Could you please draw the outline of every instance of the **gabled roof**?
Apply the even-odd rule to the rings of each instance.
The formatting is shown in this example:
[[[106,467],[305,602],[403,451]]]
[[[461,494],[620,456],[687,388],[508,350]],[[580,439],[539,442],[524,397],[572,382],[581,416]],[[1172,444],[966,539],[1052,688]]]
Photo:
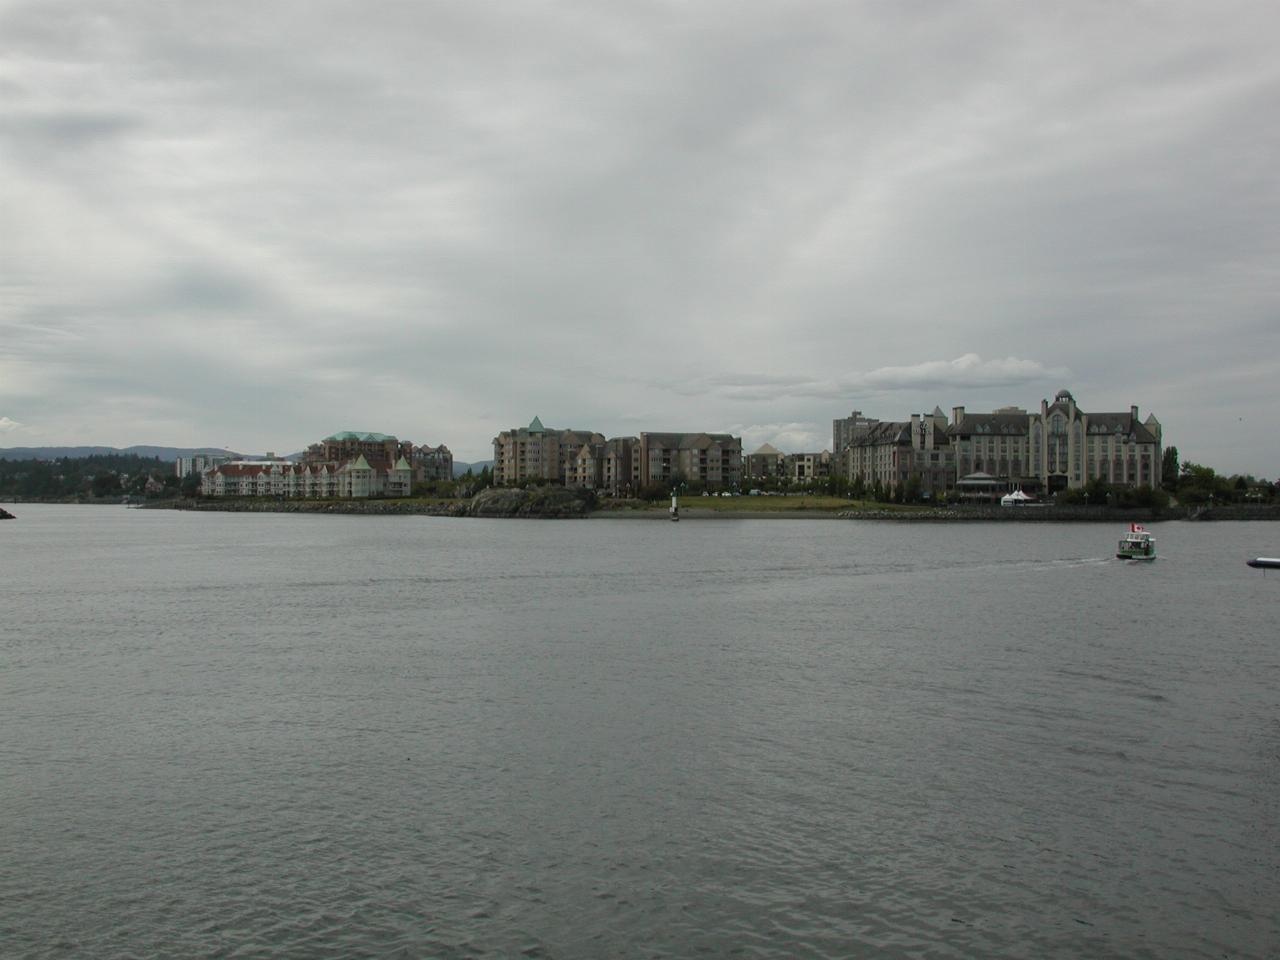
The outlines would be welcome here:
[[[850,441],[850,445],[859,447],[885,445],[911,445],[911,423],[904,422],[880,421],[870,426],[866,431],[855,437]]]
[[[751,456],[763,455],[770,456],[781,455],[781,452],[768,443],[763,443]]]
[[[396,438],[385,434],[370,432],[364,432],[342,431],[324,439],[327,441],[348,441],[352,440],[366,442],[382,442],[395,440]]]
[[[1132,416],[1130,412],[1110,413],[1086,413],[1089,423],[1088,434],[1119,435],[1126,437],[1132,434],[1137,443],[1154,443],[1156,438],[1149,427]],[[1148,423],[1154,418],[1148,417]]]
[[[641,437],[649,442],[678,449],[704,449],[716,443],[724,444],[733,442],[735,439],[731,434],[687,433],[644,432]]]
[[[959,422],[947,428],[948,434],[953,436],[980,435],[1009,436],[1020,436],[1028,433],[1030,426],[1029,414],[999,414],[993,413],[983,414],[967,412]]]
[[[339,472],[348,472],[356,470],[370,470],[372,469],[363,455],[359,455],[354,461],[349,461],[345,463],[339,468]]]

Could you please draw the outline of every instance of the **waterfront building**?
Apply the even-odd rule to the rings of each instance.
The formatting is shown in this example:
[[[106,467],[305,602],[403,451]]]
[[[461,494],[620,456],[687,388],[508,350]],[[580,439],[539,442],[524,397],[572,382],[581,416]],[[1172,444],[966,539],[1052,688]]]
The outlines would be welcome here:
[[[785,455],[770,444],[764,443],[757,450],[744,458],[743,472],[744,478],[751,480],[773,480],[782,478],[785,473]]]
[[[413,446],[409,461],[412,466],[415,482],[423,482],[449,480],[453,479],[453,457],[447,446],[442,444],[436,447],[427,445]]]
[[[878,482],[885,491],[915,486],[921,495],[936,498],[950,492],[955,482],[954,454],[948,433],[946,415],[936,407],[933,413],[928,415],[912,414],[910,421],[889,421],[867,420],[848,442],[840,459],[841,469],[851,482],[860,479],[867,488]]]
[[[850,417],[833,420],[833,435],[832,456],[838,463],[845,450],[853,440],[863,435],[872,427],[881,421],[866,417],[859,410],[852,410]]]
[[[378,496],[401,497],[410,495],[412,483],[412,468],[403,457],[386,469],[375,468],[361,455],[354,460],[343,463],[297,463],[285,461],[234,461],[211,468],[202,475],[201,491],[205,496],[220,497],[251,496],[285,498],[332,498],[355,499]]]
[[[1157,486],[1161,483],[1162,427],[1153,414],[1142,420],[1135,404],[1126,412],[1087,413],[1079,409],[1069,390],[1059,390],[1052,403],[1043,399],[1038,413],[1015,407],[1005,407],[986,414],[968,413],[963,406],[954,408],[948,432],[954,448],[957,480],[972,473],[985,473],[1025,491],[1052,494],[1067,488],[1080,488],[1095,479],[1123,487]]]
[[[590,442],[583,445],[567,466],[565,485],[598,490],[612,496],[627,496],[633,494],[639,485],[639,437],[619,437],[600,442]]]
[[[310,445],[303,456],[303,461],[310,463],[345,463],[363,456],[374,469],[389,470],[402,457],[412,462],[414,445],[408,441],[399,441],[396,437],[379,433],[344,431],[328,437],[318,443]]]
[[[230,457],[218,455],[202,455],[198,454],[188,457],[178,457],[175,462],[175,474],[182,479],[194,473],[199,474],[212,467],[229,461]]]
[[[832,464],[832,454],[825,450],[819,453],[796,453],[785,455],[783,462],[784,477],[791,483],[805,483],[830,476]]]
[[[512,485],[528,481],[586,487],[617,495],[632,493],[647,484],[671,484],[675,480],[698,481],[713,489],[735,489],[741,481],[742,463],[741,440],[726,434],[694,433],[641,433],[639,437],[606,438],[594,431],[549,429],[536,416],[529,426],[502,431],[494,440],[494,482],[499,485]]]
[[[210,466],[201,473],[201,492],[207,496],[220,497],[247,496],[286,498],[335,498],[402,497],[411,494],[414,472],[411,460],[413,445],[385,434],[345,432],[337,434],[309,447],[301,463],[284,460],[269,454],[264,459],[231,461]]]
[[[742,458],[741,439],[727,434],[693,433],[651,433],[641,432],[639,447],[639,478],[641,486],[657,484],[668,486],[679,479],[702,482],[710,490],[736,490],[742,481]]]
[[[570,477],[576,480],[576,460],[584,445],[604,444],[605,438],[601,434],[590,431],[545,428],[539,417],[535,416],[528,427],[513,428],[503,432],[493,439],[494,459],[493,476],[495,485],[512,485],[527,481],[565,484]]]

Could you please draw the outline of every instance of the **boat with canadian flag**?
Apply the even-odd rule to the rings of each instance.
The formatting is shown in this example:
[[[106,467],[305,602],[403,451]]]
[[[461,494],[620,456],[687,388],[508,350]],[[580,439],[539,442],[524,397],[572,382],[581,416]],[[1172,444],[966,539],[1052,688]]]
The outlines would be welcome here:
[[[1154,560],[1156,556],[1154,536],[1141,525],[1136,523],[1131,523],[1129,532],[1119,541],[1116,555],[1118,559],[1135,560]]]

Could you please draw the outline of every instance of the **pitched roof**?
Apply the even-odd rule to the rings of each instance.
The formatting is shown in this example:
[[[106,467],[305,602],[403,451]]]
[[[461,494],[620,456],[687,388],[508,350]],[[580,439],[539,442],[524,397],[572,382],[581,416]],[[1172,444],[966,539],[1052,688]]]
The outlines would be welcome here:
[[[768,443],[763,443],[751,456],[762,455],[781,455],[781,452]]]
[[[967,412],[959,422],[947,428],[948,435],[961,436],[977,434],[992,435],[1018,436],[1027,434],[1030,428],[1029,414],[995,413],[983,414]]]
[[[325,438],[326,441],[348,441],[353,440],[365,442],[376,442],[395,441],[395,437],[379,433],[370,432],[360,433],[362,432],[344,431]]]
[[[882,421],[871,425],[866,431],[859,434],[850,441],[850,446],[875,446],[884,444],[907,445],[911,444],[911,424],[907,422]]]

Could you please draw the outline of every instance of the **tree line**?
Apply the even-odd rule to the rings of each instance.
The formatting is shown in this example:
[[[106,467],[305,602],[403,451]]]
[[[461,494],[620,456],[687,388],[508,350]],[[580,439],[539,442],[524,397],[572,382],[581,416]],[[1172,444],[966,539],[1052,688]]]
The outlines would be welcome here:
[[[85,457],[44,460],[11,460],[0,458],[0,497],[63,499],[92,497],[97,498],[132,496],[152,497],[171,496],[193,491],[192,482],[198,487],[199,477],[178,478],[173,464],[154,457],[144,457],[132,454],[99,454]]]

